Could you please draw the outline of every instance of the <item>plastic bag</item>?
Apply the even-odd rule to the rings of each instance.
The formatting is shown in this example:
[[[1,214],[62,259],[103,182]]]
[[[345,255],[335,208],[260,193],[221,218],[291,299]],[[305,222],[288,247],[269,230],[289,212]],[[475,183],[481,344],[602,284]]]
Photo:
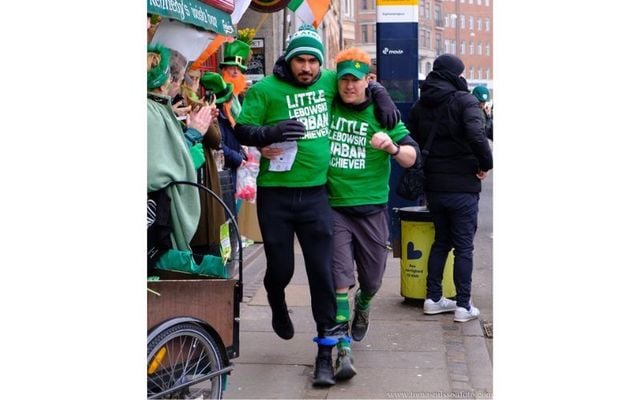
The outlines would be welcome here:
[[[247,162],[238,168],[237,171],[236,198],[247,201],[251,203],[255,203],[257,188],[256,180],[259,172],[259,164],[260,152],[254,147],[250,147],[247,152]]]

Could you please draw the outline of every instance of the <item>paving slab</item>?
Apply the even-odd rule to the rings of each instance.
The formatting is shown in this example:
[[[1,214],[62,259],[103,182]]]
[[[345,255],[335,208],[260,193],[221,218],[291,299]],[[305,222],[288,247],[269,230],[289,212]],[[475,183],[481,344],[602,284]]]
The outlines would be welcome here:
[[[352,342],[352,349],[358,374],[353,379],[328,388],[314,388],[311,383],[316,347],[312,340],[316,333],[310,306],[310,297],[301,249],[295,248],[296,267],[293,278],[286,290],[287,302],[296,333],[292,339],[286,341],[276,336],[271,327],[271,315],[262,281],[265,264],[264,257],[254,255],[251,267],[253,280],[244,282],[251,290],[246,296],[240,311],[240,357],[233,360],[235,369],[229,378],[225,398],[236,399],[368,399],[415,398],[434,399],[457,398],[492,398],[492,365],[479,320],[455,324],[452,313],[429,315],[423,313],[420,300],[407,301],[400,294],[400,260],[389,255],[386,271],[382,286],[371,304],[371,326],[368,334],[362,342]],[[474,282],[474,286],[486,292],[490,278],[485,277]],[[490,307],[489,298],[485,292],[483,302]],[[491,265],[482,265],[481,269],[491,269]],[[486,316],[493,318],[491,309]],[[354,290],[350,294],[353,303]],[[485,314],[481,308],[481,319]]]

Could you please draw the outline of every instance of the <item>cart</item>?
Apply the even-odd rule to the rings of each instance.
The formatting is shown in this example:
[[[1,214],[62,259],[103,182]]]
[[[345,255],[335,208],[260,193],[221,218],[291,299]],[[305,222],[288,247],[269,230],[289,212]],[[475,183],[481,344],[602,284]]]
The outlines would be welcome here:
[[[238,279],[209,278],[168,271],[156,271],[161,280],[148,282],[147,310],[147,398],[152,399],[162,398],[199,399],[220,399],[226,384],[226,378],[234,367],[230,360],[239,356],[239,311],[242,298],[242,243],[236,220],[222,199],[208,188],[194,182],[173,182],[173,184],[183,184],[195,186],[213,196],[223,207],[233,226],[238,245],[233,249],[229,263],[238,262]]]

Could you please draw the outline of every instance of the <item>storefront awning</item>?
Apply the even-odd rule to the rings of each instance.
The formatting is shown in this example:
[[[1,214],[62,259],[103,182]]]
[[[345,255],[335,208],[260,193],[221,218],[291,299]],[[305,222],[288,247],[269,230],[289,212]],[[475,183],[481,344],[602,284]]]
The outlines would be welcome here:
[[[147,0],[147,11],[151,14],[155,14],[180,21],[184,23],[197,26],[209,31],[228,36],[235,36],[235,30],[232,24],[230,14],[215,8],[196,0]]]

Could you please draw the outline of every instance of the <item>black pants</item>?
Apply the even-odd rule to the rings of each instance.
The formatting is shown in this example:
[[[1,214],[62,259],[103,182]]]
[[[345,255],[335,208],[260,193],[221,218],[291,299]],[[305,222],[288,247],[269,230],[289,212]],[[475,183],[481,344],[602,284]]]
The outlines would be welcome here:
[[[427,192],[426,195],[430,211],[432,215],[435,229],[435,239],[430,252],[428,263],[427,288],[428,297],[434,301],[438,301],[442,295],[442,286],[443,272],[448,253],[454,248],[454,261],[453,272],[457,306],[467,308],[470,302],[472,281],[474,238],[477,229],[479,193],[461,193]]]
[[[302,249],[310,290],[312,311],[319,335],[326,329],[335,325],[336,301],[331,269],[331,254],[333,222],[325,185],[305,188],[267,187],[257,187],[257,211],[267,263],[264,284],[269,298],[277,301],[284,300],[284,290],[291,280],[294,273],[294,232]]]

